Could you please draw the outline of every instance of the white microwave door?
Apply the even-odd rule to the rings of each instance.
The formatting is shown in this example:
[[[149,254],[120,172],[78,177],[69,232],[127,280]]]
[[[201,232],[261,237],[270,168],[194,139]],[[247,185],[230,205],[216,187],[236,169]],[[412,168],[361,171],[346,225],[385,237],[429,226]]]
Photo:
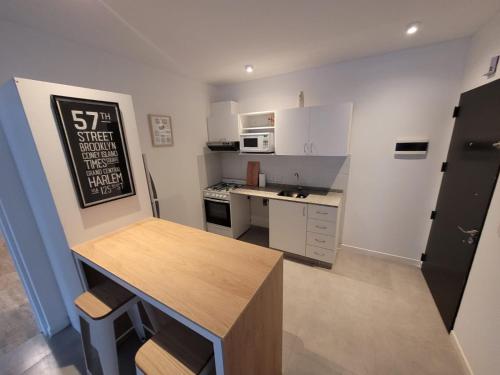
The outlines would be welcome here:
[[[259,137],[243,137],[243,149],[252,150],[258,149],[259,147]]]

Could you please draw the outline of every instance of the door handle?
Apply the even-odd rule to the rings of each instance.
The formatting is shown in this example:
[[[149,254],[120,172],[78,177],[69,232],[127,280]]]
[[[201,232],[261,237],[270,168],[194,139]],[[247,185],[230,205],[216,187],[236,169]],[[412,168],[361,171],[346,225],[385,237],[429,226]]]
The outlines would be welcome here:
[[[497,149],[500,150],[500,141],[498,141],[494,143],[493,142],[492,146]]]
[[[464,229],[459,225],[456,227],[463,233],[473,237],[479,234],[479,231],[475,229],[466,230]]]

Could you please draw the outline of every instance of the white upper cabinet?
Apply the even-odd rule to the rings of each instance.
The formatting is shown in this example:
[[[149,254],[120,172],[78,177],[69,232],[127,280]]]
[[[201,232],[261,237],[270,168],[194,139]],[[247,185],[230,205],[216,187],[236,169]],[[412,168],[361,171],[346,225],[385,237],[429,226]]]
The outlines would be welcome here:
[[[229,101],[227,102],[217,102],[211,104],[211,113],[207,120],[208,134],[208,138],[209,142],[226,141],[239,141],[239,134],[238,105],[236,102]]]
[[[312,107],[310,107],[309,151],[311,155],[324,156],[345,156],[349,154],[350,129],[353,107],[352,103],[344,103],[336,105]]]
[[[210,116],[207,121],[208,131],[208,138],[209,142],[224,141],[235,141],[239,140],[238,115],[236,114],[220,114],[218,115]]]
[[[303,155],[326,156],[345,156],[349,154],[350,129],[352,116],[353,103],[342,103],[333,105],[287,109],[287,110],[278,111],[276,115],[276,154],[281,155]]]
[[[278,155],[304,155],[308,152],[307,147],[309,128],[309,108],[294,108],[276,112],[275,137],[275,153]]]

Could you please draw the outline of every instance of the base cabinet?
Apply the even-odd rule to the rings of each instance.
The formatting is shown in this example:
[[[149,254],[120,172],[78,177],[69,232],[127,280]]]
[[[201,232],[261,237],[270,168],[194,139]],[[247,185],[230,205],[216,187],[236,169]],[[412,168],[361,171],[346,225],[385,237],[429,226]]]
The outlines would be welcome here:
[[[269,200],[269,226],[270,230],[269,235],[270,247],[281,250],[300,255],[305,256],[306,231],[307,223],[307,204],[276,200]]]
[[[335,207],[276,200],[269,200],[269,224],[270,246],[272,248],[296,254],[328,263],[333,263],[338,244],[337,235],[339,222],[338,217],[339,208]]]

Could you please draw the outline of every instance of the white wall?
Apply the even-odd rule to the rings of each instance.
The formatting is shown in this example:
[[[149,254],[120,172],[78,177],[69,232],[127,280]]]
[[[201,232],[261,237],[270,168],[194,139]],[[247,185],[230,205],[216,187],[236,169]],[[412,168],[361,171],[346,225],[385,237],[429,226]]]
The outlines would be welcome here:
[[[487,72],[490,64],[491,57],[500,55],[500,12],[495,16],[478,32],[472,37],[470,48],[467,55],[467,62],[464,75],[463,88],[464,91],[469,90],[487,83],[493,80],[500,78],[500,74],[498,71],[494,77],[487,77],[483,75]]]
[[[209,181],[212,170],[217,170],[218,159],[204,157],[203,151],[206,140],[206,117],[208,110],[208,86],[178,75],[131,61],[109,53],[67,41],[60,36],[44,34],[15,24],[0,21],[0,47],[2,58],[0,66],[0,84],[16,76],[124,93],[132,94],[134,107],[128,111],[133,118],[134,108],[140,140],[134,150],[139,153],[139,147],[147,154],[150,169],[155,179],[163,218],[197,227],[203,227],[203,212],[199,189]],[[68,251],[59,258],[49,254],[69,314],[75,324],[72,299],[80,289],[73,266],[69,266]],[[172,115],[175,147],[152,148],[147,118],[148,113]],[[75,211],[75,217],[80,218],[83,226],[90,229],[88,235],[96,234],[108,227],[103,223],[113,215],[128,214],[119,208],[120,204],[115,201],[112,209],[98,221],[95,216],[82,218]],[[68,242],[73,244],[87,238],[79,228],[70,226],[65,228]],[[64,163],[63,159],[51,167],[53,194],[61,194],[61,189],[67,191],[68,186],[57,185],[54,171]],[[36,127],[38,112],[28,114],[32,123]],[[94,212],[105,211],[104,206],[96,206]],[[64,211],[63,221],[68,218],[68,211]],[[136,170],[142,168],[137,158]],[[66,238],[56,238],[62,245]],[[32,93],[28,88],[24,94],[28,96]],[[57,197],[64,199],[68,196],[64,194]],[[61,251],[56,250],[52,247],[46,251]],[[48,124],[45,118],[43,127]]]
[[[300,185],[307,186],[339,189],[344,190],[347,186],[347,182],[349,171],[349,158],[343,157],[313,157],[291,156],[253,155],[240,155],[233,153],[223,153],[221,157],[222,169],[223,177],[228,178],[246,179],[246,170],[248,161],[260,161],[260,171],[266,174],[266,181],[272,183],[296,185],[297,181],[294,173],[298,171],[300,178]]]
[[[128,60],[119,56],[68,41],[57,35],[51,35],[6,22],[0,22],[0,49],[1,53],[0,76],[0,84],[15,76],[124,93],[132,95],[139,131],[142,151],[147,154],[151,171],[155,179],[159,196],[163,218],[200,228],[203,224],[203,214],[199,188],[207,182],[199,180],[207,176],[198,172],[198,167],[205,164],[204,157],[199,160],[207,138],[206,127],[206,118],[208,111],[208,86],[185,77]],[[152,148],[147,119],[149,113],[172,115],[175,147]]]
[[[304,91],[306,105],[320,105],[335,102],[354,101],[354,106],[350,168],[343,242],[348,245],[418,260],[425,248],[431,222],[428,217],[435,204],[441,177],[440,166],[447,152],[453,121],[451,117],[452,108],[458,101],[469,39],[463,39],[445,43],[391,53],[379,56],[351,61],[243,83],[218,87],[212,95],[212,101],[237,100],[241,112],[288,108],[297,106],[297,96],[300,90]],[[395,159],[393,155],[395,138],[412,136],[430,138],[430,150],[426,159]],[[319,162],[317,168],[327,173],[330,181],[335,181],[335,168],[331,168],[328,158],[312,162],[306,157],[280,160],[287,179],[290,171],[299,166],[307,176],[307,164]],[[228,163],[224,157],[223,170],[224,176],[230,163],[232,168],[237,162]]]
[[[0,235],[3,233],[7,246],[31,304],[40,330],[49,335],[67,326],[69,321],[65,306],[55,276],[52,271],[51,263],[34,217],[33,212],[28,200],[13,156],[2,128],[0,108],[0,169],[3,175],[9,177],[2,180],[0,184]],[[5,98],[0,91],[0,102]],[[16,213],[11,216],[7,213]]]
[[[499,178],[490,206],[467,283],[454,328],[454,333],[472,371],[475,375],[487,375],[500,373],[500,240],[500,180]],[[482,75],[487,71],[491,56],[500,55],[500,13],[473,37],[464,80],[464,91],[500,78],[500,73],[489,79]]]

